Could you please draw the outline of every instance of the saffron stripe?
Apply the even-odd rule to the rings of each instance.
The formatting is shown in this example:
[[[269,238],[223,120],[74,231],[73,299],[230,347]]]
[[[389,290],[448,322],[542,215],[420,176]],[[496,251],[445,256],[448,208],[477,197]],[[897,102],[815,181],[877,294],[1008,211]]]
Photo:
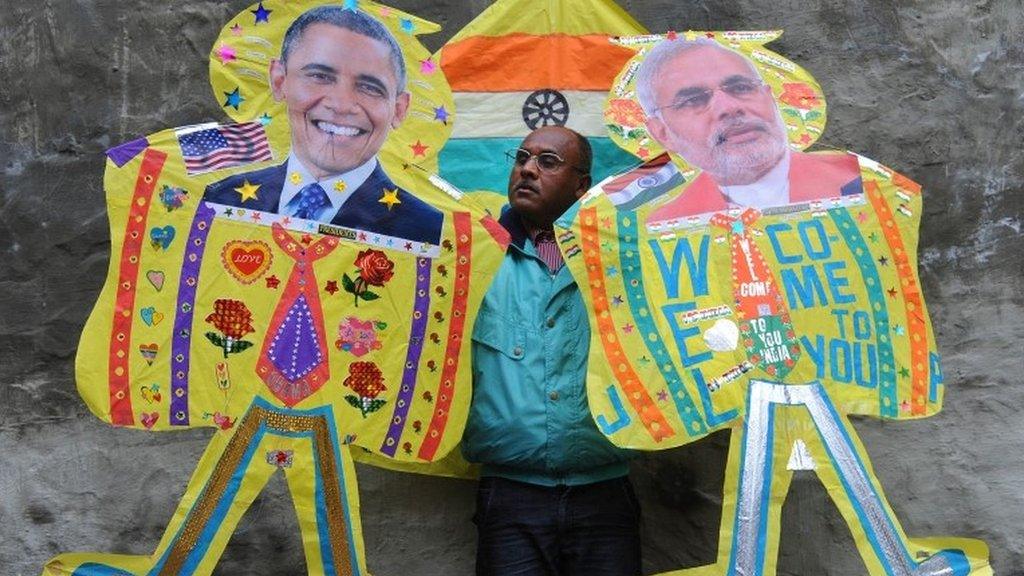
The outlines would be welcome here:
[[[659,367],[665,380],[678,413],[689,435],[696,437],[707,433],[707,427],[693,400],[688,393],[666,347],[657,330],[645,295],[642,271],[638,247],[637,216],[635,212],[619,212],[618,221],[620,242],[619,255],[628,304],[634,320],[648,350]]]
[[[128,426],[134,424],[131,401],[129,360],[132,352],[132,323],[134,318],[136,293],[141,252],[149,211],[157,181],[167,157],[165,153],[152,149],[147,149],[142,160],[129,210],[119,264],[118,281],[112,322],[108,364],[108,379],[111,422],[116,425]]]
[[[864,183],[864,188],[879,219],[885,237],[896,266],[901,292],[905,302],[907,330],[911,353],[911,415],[924,415],[927,410],[927,399],[929,383],[928,373],[929,369],[926,316],[920,291],[915,276],[915,270],[911,263],[901,236],[899,227],[888,204],[883,196],[877,183],[869,181]]]
[[[199,274],[207,238],[216,211],[206,203],[201,202],[193,219],[186,245],[179,283],[172,343],[170,421],[172,426],[189,426],[188,391],[188,379],[190,367],[190,351],[192,326]]]
[[[895,365],[885,295],[875,262],[862,234],[847,209],[841,207],[829,209],[829,214],[837,226],[859,267],[864,283],[873,317],[876,344],[878,351],[880,416],[894,418],[898,416],[898,387],[896,381]]]
[[[420,359],[423,348],[430,302],[431,258],[417,258],[417,277],[409,344],[400,391],[395,401],[395,406],[388,433],[380,449],[382,453],[393,457],[406,424],[407,418],[414,396]]]
[[[597,321],[600,338],[607,360],[613,369],[616,378],[631,405],[652,438],[658,442],[675,435],[675,432],[661,411],[650,397],[630,363],[616,335],[616,331],[609,308],[603,269],[601,262],[596,211],[593,207],[580,210],[579,217],[583,251],[593,305],[593,313]]]
[[[444,364],[433,416],[425,438],[418,452],[418,458],[428,461],[433,460],[443,436],[456,390],[455,385],[463,339],[463,334],[469,291],[471,264],[472,236],[472,215],[467,212],[458,212],[453,215],[456,243],[456,258],[454,290],[449,322],[449,327]]]

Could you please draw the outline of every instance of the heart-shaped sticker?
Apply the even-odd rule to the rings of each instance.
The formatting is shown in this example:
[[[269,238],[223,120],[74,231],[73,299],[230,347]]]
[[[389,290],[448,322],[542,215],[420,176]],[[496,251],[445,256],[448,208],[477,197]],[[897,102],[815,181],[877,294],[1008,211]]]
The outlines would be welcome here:
[[[156,412],[152,412],[150,413],[142,413],[140,416],[140,420],[145,427],[145,428],[150,429],[155,425],[159,418],[159,414]]]
[[[163,227],[155,227],[150,230],[150,235],[151,243],[154,249],[168,249],[175,236],[176,232],[175,227],[168,225]]]
[[[155,270],[148,270],[146,273],[146,278],[157,291],[161,291],[163,287],[165,280],[165,275],[163,271]]]
[[[260,240],[248,241],[234,240],[225,244],[221,253],[223,265],[233,277],[244,284],[250,284],[262,276],[270,267],[272,260],[272,251],[268,244]]]
[[[157,326],[164,318],[164,314],[156,311],[154,307],[148,307],[140,310],[140,314],[143,321],[149,326]]]
[[[159,350],[159,345],[155,343],[148,344],[142,344],[138,347],[141,354],[146,361],[148,365],[152,365],[153,361],[154,361]]]

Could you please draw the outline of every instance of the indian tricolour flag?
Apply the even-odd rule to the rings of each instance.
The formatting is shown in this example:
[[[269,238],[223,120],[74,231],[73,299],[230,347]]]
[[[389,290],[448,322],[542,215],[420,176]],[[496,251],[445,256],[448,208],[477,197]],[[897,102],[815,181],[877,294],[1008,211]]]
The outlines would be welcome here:
[[[531,1],[499,0],[478,16],[440,49],[437,57],[453,91],[456,110],[454,131],[439,155],[440,175],[462,190],[505,193],[510,169],[503,153],[516,147],[534,127],[562,124],[587,136],[594,150],[594,183],[637,163],[637,159],[609,140],[602,115],[605,98],[617,74],[635,52],[609,42],[610,37],[643,34],[647,31],[611,0],[537,0]]]

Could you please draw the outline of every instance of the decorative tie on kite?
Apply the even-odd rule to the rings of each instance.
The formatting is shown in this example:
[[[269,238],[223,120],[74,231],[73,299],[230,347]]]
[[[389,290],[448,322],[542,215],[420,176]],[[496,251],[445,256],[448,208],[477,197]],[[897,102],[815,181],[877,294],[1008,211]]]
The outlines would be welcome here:
[[[324,237],[314,242],[308,234],[297,240],[276,222],[273,226],[273,238],[280,248],[295,261],[283,294],[276,307],[267,332],[256,370],[259,376],[276,396],[288,406],[293,406],[318,390],[330,378],[323,315],[312,263],[332,252],[339,245],[335,237]]]
[[[740,319],[739,326],[748,360],[761,368],[770,375],[781,380],[794,366],[800,354],[790,316],[773,276],[756,244],[749,228],[761,215],[757,209],[748,208],[737,218],[718,213],[709,221],[712,225],[727,230],[730,234],[733,292],[737,315]]]
[[[314,182],[300,189],[299,193],[288,202],[285,207],[285,213],[296,218],[311,220],[316,220],[322,209],[330,205],[330,202],[326,192],[318,183]]]

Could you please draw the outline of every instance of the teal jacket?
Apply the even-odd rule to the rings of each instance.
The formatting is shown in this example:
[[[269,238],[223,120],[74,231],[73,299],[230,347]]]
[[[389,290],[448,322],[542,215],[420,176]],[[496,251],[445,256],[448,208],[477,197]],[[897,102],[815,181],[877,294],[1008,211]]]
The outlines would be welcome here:
[[[467,460],[483,464],[482,476],[497,476],[545,486],[586,484],[627,475],[630,452],[614,447],[597,429],[589,412],[585,385],[590,333],[583,299],[566,265],[552,276],[539,256],[514,212],[506,208],[499,220],[512,236],[512,243],[481,305],[472,338],[473,397],[463,443],[463,453]]]

